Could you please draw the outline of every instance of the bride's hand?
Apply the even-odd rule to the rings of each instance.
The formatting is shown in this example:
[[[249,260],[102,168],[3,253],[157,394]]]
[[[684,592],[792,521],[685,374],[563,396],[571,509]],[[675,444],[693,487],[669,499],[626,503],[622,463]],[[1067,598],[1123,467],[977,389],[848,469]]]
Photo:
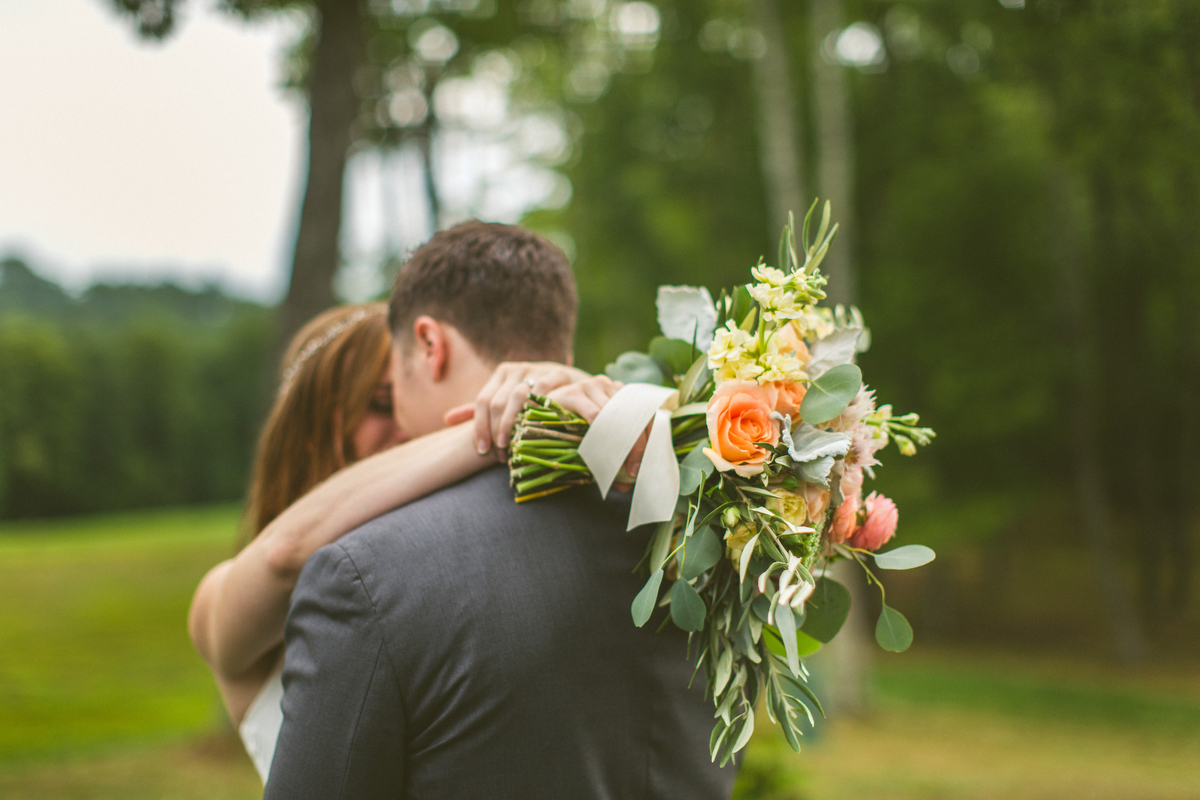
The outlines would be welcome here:
[[[517,417],[531,393],[546,396],[558,388],[590,379],[588,373],[563,364],[551,362],[507,362],[499,365],[478,395],[475,404],[460,406],[448,412],[444,420],[450,426],[474,418],[476,450],[483,455],[495,447],[498,456],[502,461]]]
[[[583,417],[589,424],[593,423],[600,411],[624,384],[612,380],[606,376],[598,375],[561,387],[550,392],[547,396],[567,409]],[[630,488],[640,466],[648,440],[649,424],[635,443],[629,454],[622,470],[618,475],[614,487],[625,492]]]

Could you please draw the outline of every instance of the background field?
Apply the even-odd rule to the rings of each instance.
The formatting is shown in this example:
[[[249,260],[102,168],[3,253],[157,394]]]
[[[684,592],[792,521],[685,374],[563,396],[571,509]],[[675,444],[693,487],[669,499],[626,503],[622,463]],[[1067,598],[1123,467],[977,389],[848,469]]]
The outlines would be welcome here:
[[[258,779],[224,718],[206,670],[186,639],[185,616],[192,589],[205,570],[230,552],[238,509],[222,506],[0,526],[0,798],[178,799],[193,798],[253,798],[261,791]],[[1200,795],[1200,669],[1185,664],[1130,671],[1081,655],[1018,656],[1005,651],[919,646],[908,654],[876,658],[873,714],[820,726],[810,748],[798,756],[765,724],[748,750],[735,797],[822,800],[845,798],[1193,798]]]

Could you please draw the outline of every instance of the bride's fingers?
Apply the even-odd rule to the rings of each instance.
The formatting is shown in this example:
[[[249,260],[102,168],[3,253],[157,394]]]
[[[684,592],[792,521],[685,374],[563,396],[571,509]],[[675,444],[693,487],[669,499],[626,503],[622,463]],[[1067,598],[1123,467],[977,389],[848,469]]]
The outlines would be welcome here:
[[[512,420],[507,428],[503,427],[503,421],[510,406],[515,403],[518,410],[529,393],[529,388],[521,371],[513,370],[503,385],[499,387],[493,395],[488,405],[488,429],[487,434],[497,450],[502,450],[507,447],[512,423],[515,419],[516,411],[512,411]],[[479,421],[477,416],[476,423],[478,428]]]
[[[492,447],[490,412],[492,400],[496,393],[504,384],[508,377],[509,365],[501,365],[494,372],[477,396],[474,408],[474,435],[477,452],[481,454],[487,453]]]
[[[649,426],[646,427],[635,443],[628,456],[624,466],[626,472],[632,477],[636,477],[647,446],[649,433]]]
[[[610,379],[606,376],[596,376],[592,379],[579,384],[586,395],[602,409],[617,391],[619,387]]]
[[[590,423],[594,420],[600,411],[601,405],[586,392],[585,387],[591,381],[585,381],[561,387],[551,392],[548,396],[566,409],[582,417]]]
[[[493,420],[493,427],[494,440],[498,448],[503,449],[508,447],[511,434],[515,425],[517,416],[524,407],[531,391],[540,393],[536,383],[531,387],[527,382],[514,385],[508,395],[506,404],[501,412]]]
[[[447,411],[444,417],[444,421],[447,426],[452,426],[457,425],[472,419],[475,414],[475,406],[472,404],[465,404],[451,409]]]
[[[632,489],[648,442],[649,426],[647,426],[632,448],[613,486],[620,491],[628,491]]]

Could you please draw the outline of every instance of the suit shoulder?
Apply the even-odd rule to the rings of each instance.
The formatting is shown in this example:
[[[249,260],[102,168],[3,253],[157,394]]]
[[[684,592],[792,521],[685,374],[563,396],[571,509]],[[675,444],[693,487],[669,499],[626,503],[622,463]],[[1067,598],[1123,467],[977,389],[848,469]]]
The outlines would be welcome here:
[[[394,546],[399,542],[442,528],[450,519],[472,514],[502,514],[507,506],[512,505],[506,471],[500,466],[477,474],[458,483],[385,513],[366,523],[342,537],[338,542],[352,558],[365,551],[372,551],[382,546]]]

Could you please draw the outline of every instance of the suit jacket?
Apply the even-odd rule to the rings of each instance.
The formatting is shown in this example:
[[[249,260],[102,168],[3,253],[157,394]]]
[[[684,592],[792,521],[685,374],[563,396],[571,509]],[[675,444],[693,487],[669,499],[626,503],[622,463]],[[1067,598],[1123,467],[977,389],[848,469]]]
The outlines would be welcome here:
[[[736,770],[712,765],[707,750],[714,712],[702,694],[703,675],[689,688],[695,661],[686,657],[686,637],[671,625],[657,634],[657,617],[641,630],[632,625],[629,605],[645,580],[632,572],[646,545],[646,531],[625,532],[628,503],[601,500],[592,486],[521,505],[514,503],[504,468],[496,468],[376,519],[314,554],[300,575],[286,628],[284,720],[265,793],[267,800],[306,798],[444,798],[725,800],[730,794]]]

